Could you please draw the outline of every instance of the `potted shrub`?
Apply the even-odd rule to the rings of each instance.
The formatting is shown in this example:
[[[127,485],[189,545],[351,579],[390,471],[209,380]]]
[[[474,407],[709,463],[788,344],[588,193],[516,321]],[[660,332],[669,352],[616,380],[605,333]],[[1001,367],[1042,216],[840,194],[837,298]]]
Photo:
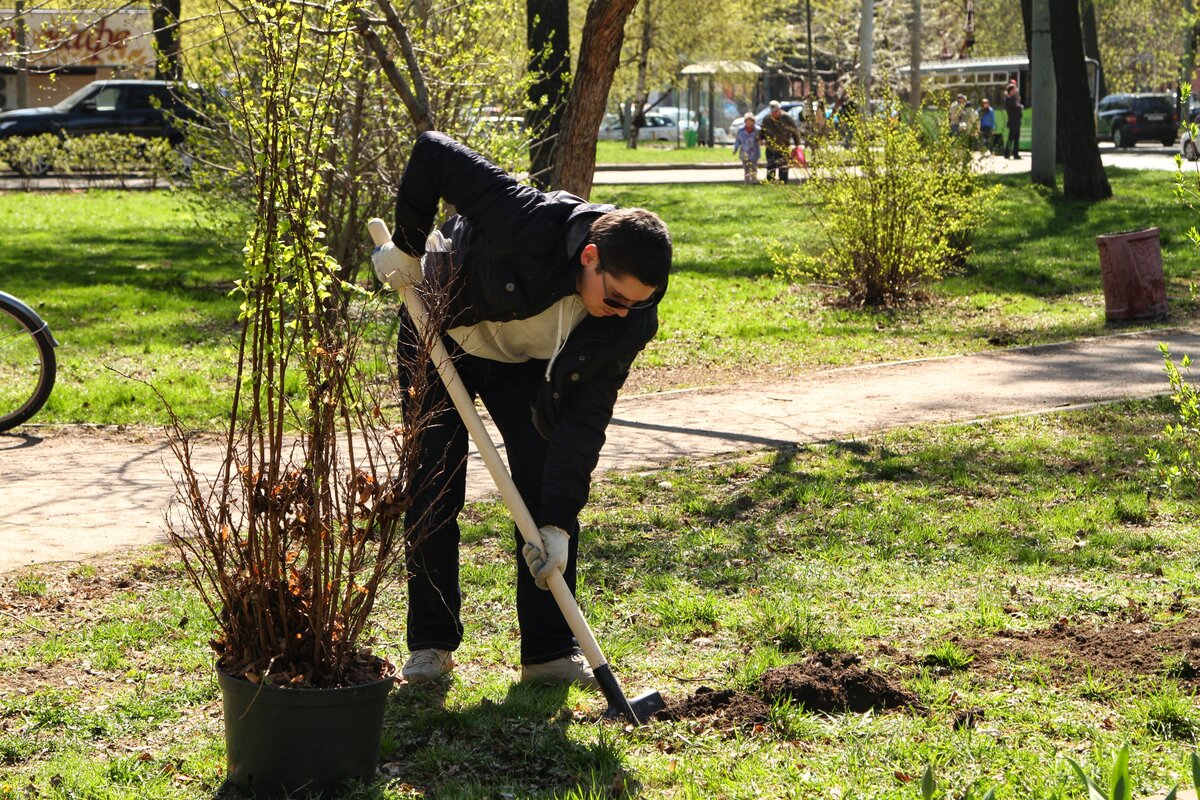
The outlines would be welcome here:
[[[422,420],[406,419],[404,429],[388,425],[360,367],[370,314],[351,311],[369,305],[367,294],[342,280],[343,269],[326,249],[318,211],[330,142],[329,107],[314,88],[334,85],[351,49],[343,37],[316,34],[301,5],[284,4],[256,9],[268,28],[239,54],[243,69],[228,96],[228,119],[254,153],[243,179],[252,204],[242,275],[234,290],[242,299],[237,356],[223,413],[221,457],[215,467],[194,457],[195,439],[173,413],[168,437],[179,464],[176,499],[168,516],[169,537],[216,624],[212,643],[225,710],[228,780],[259,797],[293,796],[302,792],[332,792],[348,779],[373,777],[394,666],[369,650],[369,618],[379,590],[403,570],[406,487]]]

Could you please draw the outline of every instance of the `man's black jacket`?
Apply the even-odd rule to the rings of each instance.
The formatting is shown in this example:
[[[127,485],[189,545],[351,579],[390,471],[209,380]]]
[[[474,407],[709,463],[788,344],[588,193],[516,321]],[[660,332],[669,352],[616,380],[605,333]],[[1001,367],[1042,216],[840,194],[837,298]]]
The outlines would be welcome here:
[[[581,254],[591,222],[613,207],[590,204],[563,192],[545,193],[517,181],[473,151],[436,132],[419,136],[399,186],[393,242],[411,255],[421,255],[441,199],[453,205],[458,214],[442,225],[442,231],[453,243],[452,274],[435,277],[446,293],[449,319],[445,327],[529,318],[577,290]],[[536,427],[549,441],[539,525],[552,524],[570,530],[588,498],[591,479],[619,391],[636,356],[654,336],[658,326],[656,305],[621,316],[587,317],[574,329],[554,363],[550,378],[539,388],[533,413]],[[665,285],[656,292],[656,300],[665,294]]]

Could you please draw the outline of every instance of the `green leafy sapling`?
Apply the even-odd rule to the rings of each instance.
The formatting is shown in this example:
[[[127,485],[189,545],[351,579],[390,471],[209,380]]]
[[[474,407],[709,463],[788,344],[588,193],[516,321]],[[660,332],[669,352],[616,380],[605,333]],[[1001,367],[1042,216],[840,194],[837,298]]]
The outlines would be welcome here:
[[[1083,769],[1079,763],[1070,758],[1066,759],[1077,777],[1087,790],[1088,794],[1088,800],[1132,800],[1132,784],[1129,774],[1129,748],[1127,744],[1119,751],[1108,775],[1107,789],[1096,783]],[[1174,800],[1174,789],[1167,799]]]

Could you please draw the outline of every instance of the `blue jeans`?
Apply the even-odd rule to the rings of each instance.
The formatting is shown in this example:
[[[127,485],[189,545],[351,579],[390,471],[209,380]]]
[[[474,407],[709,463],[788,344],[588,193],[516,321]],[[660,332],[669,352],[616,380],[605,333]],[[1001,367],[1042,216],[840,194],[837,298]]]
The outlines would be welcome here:
[[[431,364],[423,365],[429,388],[419,407],[405,408],[406,425],[416,414],[431,415],[421,438],[419,464],[409,485],[413,503],[406,514],[408,591],[407,642],[410,651],[433,648],[455,651],[463,637],[459,576],[460,531],[457,519],[465,503],[468,432]],[[531,408],[546,367],[546,360],[533,360],[513,365],[464,354],[449,337],[442,338],[472,399],[479,396],[501,433],[514,482],[535,520],[539,514],[547,443],[533,426]],[[578,646],[550,591],[537,588],[520,552],[523,539],[514,527],[514,546],[510,553],[516,574],[516,600],[522,665],[542,663],[570,655]],[[407,390],[415,377],[406,368],[415,352],[415,335],[405,311],[399,335],[401,388]],[[574,593],[579,525],[572,526],[567,568],[563,576]]]

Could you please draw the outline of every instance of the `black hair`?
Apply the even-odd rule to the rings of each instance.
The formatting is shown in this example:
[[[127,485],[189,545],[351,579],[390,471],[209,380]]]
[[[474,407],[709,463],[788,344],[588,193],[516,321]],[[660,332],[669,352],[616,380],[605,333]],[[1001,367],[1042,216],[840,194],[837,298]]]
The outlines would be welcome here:
[[[671,268],[672,254],[671,237],[663,221],[654,213],[640,208],[610,210],[592,223],[588,241],[596,245],[602,270],[618,277],[630,275],[646,286],[659,287],[664,286]]]

